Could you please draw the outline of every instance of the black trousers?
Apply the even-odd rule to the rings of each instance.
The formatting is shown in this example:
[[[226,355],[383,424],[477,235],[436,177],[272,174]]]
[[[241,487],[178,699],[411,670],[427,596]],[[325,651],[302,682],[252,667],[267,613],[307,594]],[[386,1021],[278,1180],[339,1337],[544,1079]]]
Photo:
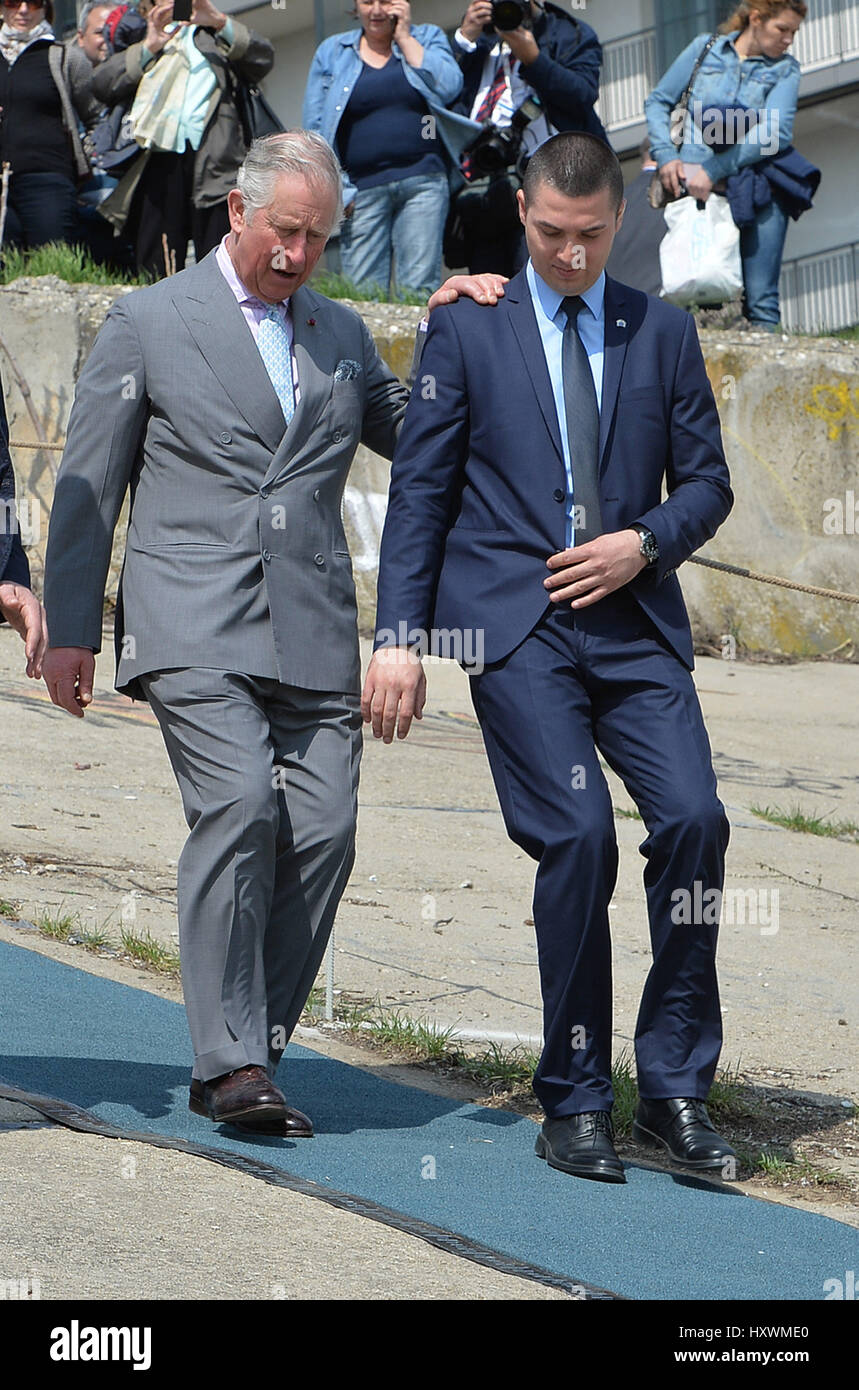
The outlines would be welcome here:
[[[163,237],[166,237],[171,263],[175,254],[175,270],[184,268],[188,241],[192,240],[198,261],[219,243],[230,227],[226,199],[208,208],[196,208],[192,201],[193,175],[196,152],[187,147],[183,153],[154,151],[151,155],[132,201],[126,232],[135,248],[137,267],[158,279],[168,273]]]

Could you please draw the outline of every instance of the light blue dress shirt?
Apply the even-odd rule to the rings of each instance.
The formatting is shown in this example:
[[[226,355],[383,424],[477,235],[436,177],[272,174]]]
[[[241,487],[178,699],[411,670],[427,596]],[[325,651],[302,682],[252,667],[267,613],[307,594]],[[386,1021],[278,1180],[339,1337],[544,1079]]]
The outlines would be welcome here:
[[[562,351],[566,314],[561,308],[564,295],[551,288],[536,272],[529,259],[526,270],[526,277],[531,295],[554,396],[567,478],[566,514],[567,520],[566,545],[570,549],[574,544],[574,461],[568,440],[562,369]],[[604,270],[598,280],[581,295],[590,313],[583,309],[577,320],[579,335],[588,355],[598,404],[601,408],[604,359],[605,320],[604,315],[605,283],[606,278]]]

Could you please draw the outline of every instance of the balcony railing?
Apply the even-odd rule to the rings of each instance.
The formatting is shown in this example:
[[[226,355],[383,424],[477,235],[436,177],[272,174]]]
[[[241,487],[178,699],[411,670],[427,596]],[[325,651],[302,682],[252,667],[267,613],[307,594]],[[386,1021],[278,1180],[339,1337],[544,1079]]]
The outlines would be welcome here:
[[[783,324],[790,330],[813,333],[832,331],[859,324],[859,241],[783,263],[780,284],[781,316]]]
[[[656,55],[656,28],[651,28],[603,44],[603,67],[598,110],[608,131],[616,131],[643,120],[645,99],[660,77]],[[859,58],[859,0],[815,0],[801,26],[791,50],[805,73]]]

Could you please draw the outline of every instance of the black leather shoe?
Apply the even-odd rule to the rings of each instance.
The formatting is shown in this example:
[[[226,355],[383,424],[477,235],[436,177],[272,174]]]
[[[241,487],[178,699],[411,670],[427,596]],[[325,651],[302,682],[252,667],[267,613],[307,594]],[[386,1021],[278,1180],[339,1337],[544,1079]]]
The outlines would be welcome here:
[[[711,1121],[703,1101],[689,1098],[679,1098],[657,1101],[640,1099],[632,1129],[632,1139],[646,1145],[662,1145],[674,1161],[692,1169],[722,1169],[727,1160],[736,1159],[735,1151],[725,1139],[719,1135]]]
[[[596,1111],[544,1120],[535,1148],[537,1156],[546,1160],[551,1167],[581,1177],[604,1182],[626,1183],[624,1171],[613,1144],[613,1128],[610,1114],[606,1111]]]

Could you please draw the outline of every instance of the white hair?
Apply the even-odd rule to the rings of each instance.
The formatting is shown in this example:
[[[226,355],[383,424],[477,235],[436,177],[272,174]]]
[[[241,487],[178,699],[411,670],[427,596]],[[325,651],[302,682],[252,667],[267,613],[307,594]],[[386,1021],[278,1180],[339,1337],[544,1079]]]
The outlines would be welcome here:
[[[255,212],[272,204],[276,180],[284,174],[302,177],[311,183],[328,188],[335,194],[335,217],[332,230],[338,226],[343,214],[341,168],[331,145],[318,133],[305,130],[294,130],[257,139],[252,143],[236,177],[237,187],[242,196],[248,222],[252,221]]]

